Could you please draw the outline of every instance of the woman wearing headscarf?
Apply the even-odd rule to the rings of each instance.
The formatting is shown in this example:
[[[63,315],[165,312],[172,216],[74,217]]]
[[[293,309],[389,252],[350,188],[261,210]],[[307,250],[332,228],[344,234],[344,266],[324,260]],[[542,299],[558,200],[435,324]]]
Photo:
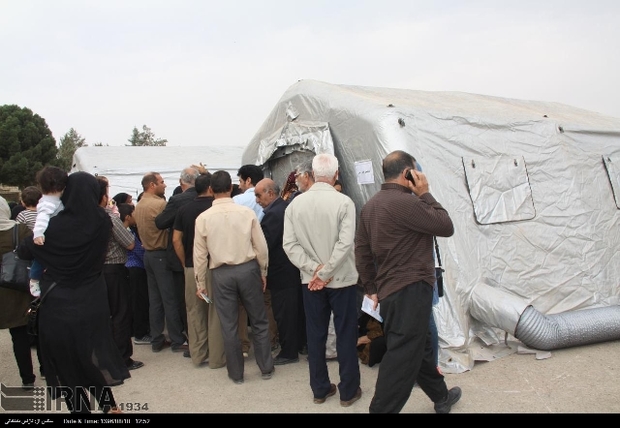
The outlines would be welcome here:
[[[13,345],[13,350],[24,389],[30,389],[34,387],[35,378],[31,353],[31,344],[30,337],[27,332],[27,321],[26,312],[30,303],[34,298],[29,293],[0,287],[0,329],[9,329]],[[32,233],[25,224],[17,224],[11,217],[11,211],[6,200],[0,196],[0,255],[13,250],[13,228],[18,227],[18,239],[20,240],[27,236],[31,237]]]
[[[288,176],[280,195],[285,201],[289,201],[293,199],[299,191],[298,187],[296,183],[296,171],[292,171]]]
[[[35,258],[46,268],[40,282],[42,295],[50,290],[39,310],[39,343],[47,382],[54,400],[63,394],[69,410],[73,413],[89,413],[91,408],[88,396],[89,391],[93,394],[103,412],[119,413],[110,386],[119,385],[130,376],[111,334],[110,317],[106,286],[102,272],[112,225],[108,214],[99,205],[100,186],[94,176],[85,172],[76,172],[69,175],[66,187],[61,198],[65,209],[50,220],[44,246],[35,245],[31,239],[24,240],[17,253],[22,258]],[[49,290],[54,281],[57,286]]]

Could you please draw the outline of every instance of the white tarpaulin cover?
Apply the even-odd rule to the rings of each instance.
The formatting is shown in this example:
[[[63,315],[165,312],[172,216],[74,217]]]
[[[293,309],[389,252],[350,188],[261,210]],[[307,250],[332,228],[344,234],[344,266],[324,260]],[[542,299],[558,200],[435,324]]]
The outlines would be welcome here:
[[[262,165],[281,185],[298,162],[321,152],[333,152],[340,160],[340,176],[346,193],[355,201],[358,212],[366,201],[379,190],[383,181],[381,162],[385,155],[399,148],[413,154],[428,177],[432,194],[449,212],[455,224],[455,235],[438,239],[445,271],[445,294],[434,311],[440,334],[440,360],[443,371],[455,373],[471,369],[476,359],[514,334],[521,315],[528,306],[547,316],[587,309],[617,307],[620,302],[620,120],[563,104],[510,99],[455,92],[436,92],[338,85],[304,79],[288,88],[244,151],[242,162]]]
[[[166,199],[172,196],[174,190],[179,184],[180,173],[184,168],[202,163],[211,173],[220,170],[227,170],[233,179],[233,183],[237,182],[237,170],[241,166],[242,146],[208,146],[186,147],[164,146],[85,146],[77,149],[74,155],[71,172],[76,171],[85,171],[95,174],[106,176],[111,184],[109,192],[111,197],[121,192],[131,194],[136,202],[137,197],[142,191],[141,180],[145,174],[152,171],[160,173],[166,184]]]

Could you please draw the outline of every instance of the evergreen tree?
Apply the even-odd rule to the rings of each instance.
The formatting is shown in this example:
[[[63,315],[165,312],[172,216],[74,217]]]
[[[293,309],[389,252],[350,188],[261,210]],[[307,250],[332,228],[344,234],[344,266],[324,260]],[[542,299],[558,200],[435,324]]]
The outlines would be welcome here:
[[[36,184],[35,175],[44,165],[57,165],[57,151],[56,142],[45,120],[27,108],[22,108],[16,105],[2,105],[0,109],[0,183],[22,188]]]
[[[128,140],[131,146],[166,146],[167,142],[167,139],[162,139],[156,138],[154,134],[148,126],[143,125],[141,133],[135,126],[133,129],[131,137]]]
[[[57,158],[57,165],[68,172],[72,169],[73,156],[76,150],[80,147],[86,146],[88,145],[83,137],[72,127],[60,140]]]

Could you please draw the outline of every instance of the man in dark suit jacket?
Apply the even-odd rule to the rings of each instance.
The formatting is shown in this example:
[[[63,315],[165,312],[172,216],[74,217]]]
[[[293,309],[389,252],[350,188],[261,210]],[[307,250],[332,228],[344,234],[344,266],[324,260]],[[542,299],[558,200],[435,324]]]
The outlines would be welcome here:
[[[179,181],[182,192],[171,197],[168,201],[164,209],[155,219],[155,226],[161,230],[170,229],[169,240],[166,253],[167,268],[172,271],[174,280],[176,296],[180,305],[179,309],[182,317],[184,330],[187,335],[187,320],[185,300],[185,286],[184,269],[177,256],[172,241],[174,221],[178,210],[180,207],[192,201],[197,197],[197,193],[195,189],[195,180],[200,174],[199,170],[192,166],[184,169],[181,173]],[[189,353],[185,352],[183,355],[189,357]]]
[[[269,251],[269,262],[267,280],[267,287],[271,293],[273,314],[277,324],[281,349],[278,355],[274,360],[274,365],[279,365],[297,362],[299,361],[298,353],[306,343],[305,324],[305,316],[303,310],[301,279],[299,271],[289,260],[282,247],[284,216],[288,203],[280,197],[280,188],[272,179],[262,179],[255,187],[256,202],[263,207],[264,215],[261,221],[261,226],[267,242]]]

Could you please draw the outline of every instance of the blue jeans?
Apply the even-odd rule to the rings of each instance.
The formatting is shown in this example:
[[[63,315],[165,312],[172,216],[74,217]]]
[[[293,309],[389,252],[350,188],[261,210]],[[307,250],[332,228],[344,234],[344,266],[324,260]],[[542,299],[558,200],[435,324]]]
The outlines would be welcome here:
[[[43,273],[44,268],[35,258],[32,263],[30,269],[30,279],[36,280],[40,280],[41,277]]]
[[[336,289],[324,288],[318,291],[309,291],[307,284],[302,284],[303,300],[306,319],[306,323],[310,385],[315,398],[324,398],[330,390],[330,382],[325,355],[329,321],[331,311],[334,315],[334,324],[337,338],[336,346],[340,380],[338,387],[340,394],[340,399],[346,401],[352,399],[360,385],[360,372],[356,345],[358,334],[357,311],[357,291],[355,285]]]

